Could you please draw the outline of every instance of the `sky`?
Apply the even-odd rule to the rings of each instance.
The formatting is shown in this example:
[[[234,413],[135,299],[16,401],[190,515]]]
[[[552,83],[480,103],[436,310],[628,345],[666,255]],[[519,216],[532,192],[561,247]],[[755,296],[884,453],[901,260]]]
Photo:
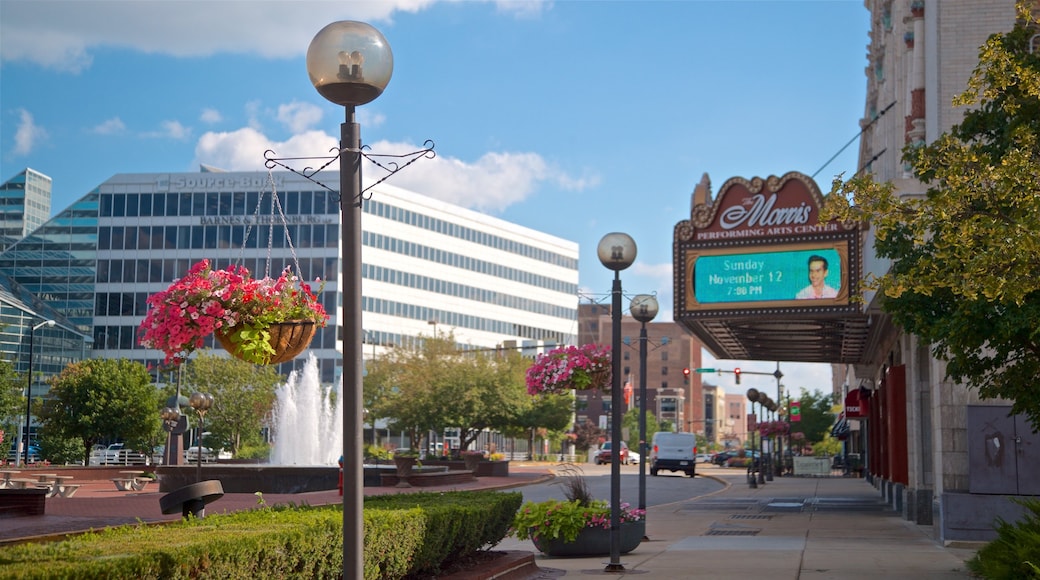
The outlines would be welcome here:
[[[394,73],[382,96],[356,110],[362,140],[375,153],[404,153],[435,142],[436,159],[424,159],[392,177],[389,183],[579,243],[581,302],[609,303],[613,274],[596,259],[597,244],[607,232],[627,232],[637,244],[637,261],[621,274],[625,308],[634,294],[657,294],[661,310],[656,321],[672,321],[672,237],[675,224],[689,217],[692,190],[707,173],[714,193],[728,178],[779,175],[795,170],[814,177],[825,194],[836,175],[856,172],[859,124],[864,114],[869,15],[861,0],[666,1],[652,0],[382,0],[378,1],[0,0],[0,179],[6,181],[28,166],[53,178],[53,215],[117,173],[198,171],[201,163],[228,170],[262,170],[267,148],[284,157],[322,155],[336,147],[344,110],[320,97],[308,79],[304,57],[311,40],[324,25],[341,20],[367,21],[384,35],[393,51]],[[745,371],[740,387],[727,375],[705,375],[706,381],[738,394],[753,386],[775,393],[776,379],[747,373],[776,371],[776,361],[717,361],[705,351],[704,366]],[[780,361],[786,390],[831,390],[829,365]]]

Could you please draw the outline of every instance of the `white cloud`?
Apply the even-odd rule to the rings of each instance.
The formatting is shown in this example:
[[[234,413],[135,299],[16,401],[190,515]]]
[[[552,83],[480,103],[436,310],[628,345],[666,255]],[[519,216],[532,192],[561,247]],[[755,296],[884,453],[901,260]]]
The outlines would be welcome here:
[[[119,117],[114,117],[99,124],[92,128],[91,132],[101,135],[111,135],[121,133],[127,128]]]
[[[295,101],[289,104],[279,105],[277,112],[277,119],[293,133],[300,133],[309,130],[315,126],[321,121],[323,114],[322,109],[314,104],[298,102]]]
[[[218,110],[211,108],[205,108],[200,115],[200,121],[207,124],[215,124],[220,122],[223,120],[223,116],[221,114]]]
[[[162,123],[168,137],[175,139],[185,139],[191,136],[191,127],[186,127],[176,121],[166,121]]]
[[[434,4],[436,0],[395,0],[336,2],[319,0],[247,2],[211,2],[204,5],[167,0],[120,2],[91,0],[40,2],[4,2],[0,33],[4,43],[0,58],[5,61],[26,61],[57,70],[79,72],[92,64],[91,50],[101,47],[127,48],[143,52],[186,57],[202,57],[218,53],[255,54],[268,58],[295,58],[302,55],[316,33],[328,23],[339,20],[358,20],[373,23],[389,23],[396,12],[416,13]],[[510,0],[496,0],[498,12],[524,17],[535,17],[552,4],[548,2]]]
[[[337,146],[336,140],[319,131],[309,131],[294,136],[283,142],[272,141],[262,133],[252,128],[244,128],[231,132],[208,132],[201,136],[196,146],[194,165],[205,164],[233,171],[249,171],[265,169],[264,151],[273,150],[278,157],[303,157],[321,155]]]
[[[393,177],[392,185],[420,192],[425,195],[472,209],[491,212],[500,211],[525,199],[535,191],[540,183],[548,181],[578,183],[585,181],[570,178],[563,172],[550,166],[540,155],[533,153],[491,152],[472,162],[437,154],[436,158],[419,160]],[[201,136],[196,146],[194,165],[206,164],[234,171],[264,169],[264,151],[271,150],[279,157],[321,157],[338,146],[337,139],[318,130],[305,131],[281,142],[273,141],[256,128],[249,127],[230,132],[209,132]],[[381,141],[370,144],[369,154],[400,155],[423,149],[419,145]],[[371,178],[383,177],[376,166],[365,164],[365,175]]]
[[[553,4],[552,0],[495,0],[496,9],[500,12],[510,14],[520,18],[537,18],[543,13],[551,9]]]
[[[18,109],[19,118],[17,128],[14,136],[15,140],[15,146],[12,152],[17,155],[25,155],[30,153],[42,142],[46,140],[47,136],[47,132],[42,128],[36,125],[32,114],[28,111],[24,109]]]

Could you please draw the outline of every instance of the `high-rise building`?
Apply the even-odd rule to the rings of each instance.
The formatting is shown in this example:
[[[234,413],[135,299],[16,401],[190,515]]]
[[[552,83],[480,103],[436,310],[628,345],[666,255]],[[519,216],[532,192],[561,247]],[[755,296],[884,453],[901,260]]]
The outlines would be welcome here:
[[[13,242],[23,237],[40,226],[48,219],[51,209],[51,194],[52,182],[51,178],[32,169],[28,168],[0,185],[0,252]]]
[[[318,358],[321,380],[333,383],[340,371],[340,214],[338,194],[291,172],[200,172],[115,175],[0,254],[0,271],[59,311],[80,332],[93,338],[94,356],[132,359],[159,368],[163,354],[138,345],[138,328],[146,312],[146,298],[186,273],[192,264],[206,258],[217,268],[241,263],[258,277],[290,267],[305,281],[324,280],[322,300],[331,317],[327,327],[319,330],[308,351]],[[382,183],[366,194],[362,209],[363,244],[362,285],[364,338],[374,353],[391,345],[406,345],[436,333],[452,333],[460,348],[494,347],[508,342],[535,348],[574,343],[577,329],[578,244]],[[283,373],[303,363],[298,358],[279,367]],[[338,174],[330,171],[326,183],[338,184]]]

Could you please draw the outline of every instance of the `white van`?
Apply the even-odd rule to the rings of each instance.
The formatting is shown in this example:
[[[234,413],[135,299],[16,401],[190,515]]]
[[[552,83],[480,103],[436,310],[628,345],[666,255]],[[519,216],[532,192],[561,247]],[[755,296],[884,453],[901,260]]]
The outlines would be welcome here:
[[[697,448],[696,436],[692,433],[678,432],[658,432],[653,435],[649,463],[651,476],[657,476],[659,470],[668,470],[672,472],[681,471],[691,477],[695,477],[695,471]]]

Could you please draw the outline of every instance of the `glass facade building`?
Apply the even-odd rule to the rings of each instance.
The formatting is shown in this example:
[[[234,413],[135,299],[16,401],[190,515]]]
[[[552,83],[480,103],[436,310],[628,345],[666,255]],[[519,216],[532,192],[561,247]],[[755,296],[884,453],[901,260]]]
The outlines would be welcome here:
[[[322,382],[334,382],[340,371],[340,211],[337,193],[290,172],[202,172],[116,175],[0,254],[0,271],[53,307],[79,332],[93,338],[93,356],[133,359],[159,369],[163,355],[138,345],[138,327],[146,313],[146,298],[186,273],[191,265],[206,257],[217,268],[241,263],[257,276],[291,267],[306,281],[323,280],[322,300],[330,316],[328,327],[320,329],[309,350],[318,360]],[[578,244],[381,183],[367,193],[363,205],[362,280],[364,336],[373,353],[392,345],[405,345],[435,333],[452,332],[459,346],[483,348],[512,344],[535,347],[575,342],[577,324]],[[283,374],[302,364],[302,357],[280,365]],[[320,175],[323,183],[339,184],[337,172]]]

